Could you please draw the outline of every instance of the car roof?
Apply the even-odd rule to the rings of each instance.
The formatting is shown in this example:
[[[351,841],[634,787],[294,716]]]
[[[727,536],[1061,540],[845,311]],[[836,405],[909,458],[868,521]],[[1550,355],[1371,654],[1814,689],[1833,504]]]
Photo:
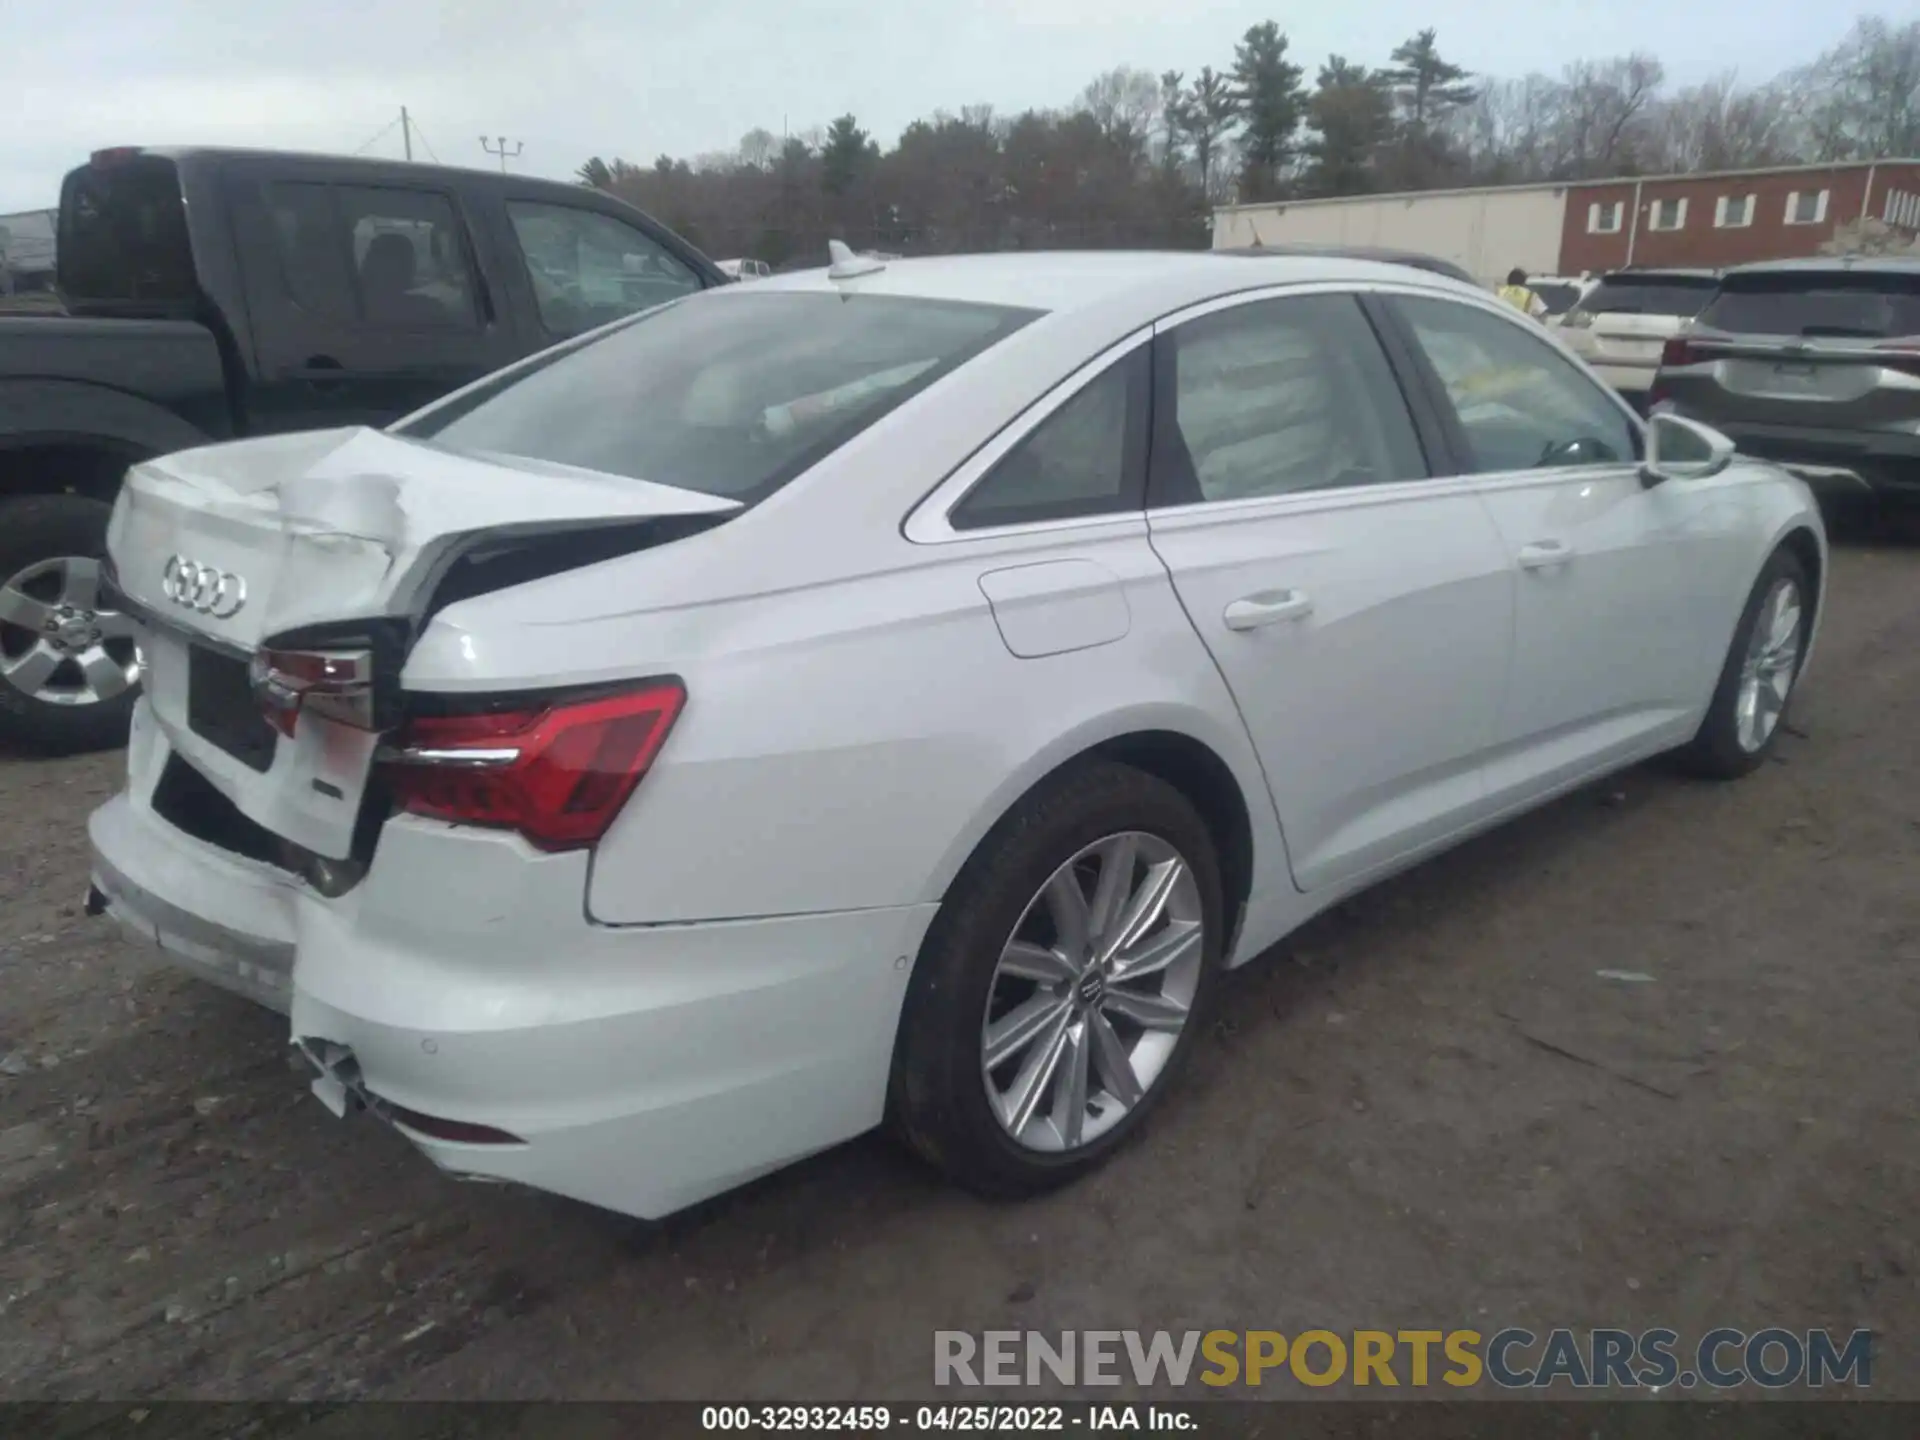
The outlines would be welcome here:
[[[1026,251],[891,260],[858,276],[836,280],[823,268],[777,274],[755,288],[762,294],[782,290],[840,291],[999,305],[1058,313],[1124,303],[1129,295],[1150,295],[1172,306],[1265,286],[1322,282],[1409,281],[1405,265],[1319,254],[1232,255],[1211,251]],[[1443,274],[1424,270],[1418,281],[1451,291],[1482,295],[1478,287]]]
[[[1407,266],[1474,284],[1472,275],[1463,267],[1442,258],[1424,253],[1388,247],[1332,245],[1323,246],[1305,243],[1283,243],[1276,245],[1257,245],[1222,248],[1211,252],[1218,255],[1253,258],[1275,255],[1287,255],[1370,260]]]
[[[1700,267],[1624,267],[1605,272],[1597,278],[1603,281],[1629,281],[1638,280],[1649,281],[1698,279],[1703,280],[1716,280],[1721,272],[1715,269]]]
[[[1856,272],[1910,274],[1920,271],[1920,256],[1823,256],[1756,262],[1730,268],[1722,274],[1726,276],[1756,274],[1826,274]]]

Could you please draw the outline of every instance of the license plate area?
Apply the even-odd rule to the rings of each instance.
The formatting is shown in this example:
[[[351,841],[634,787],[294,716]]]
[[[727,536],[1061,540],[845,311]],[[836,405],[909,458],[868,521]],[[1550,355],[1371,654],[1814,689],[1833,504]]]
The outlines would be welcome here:
[[[266,773],[273,765],[278,735],[259,710],[253,695],[246,660],[199,644],[188,645],[187,719],[190,731],[257,772]]]

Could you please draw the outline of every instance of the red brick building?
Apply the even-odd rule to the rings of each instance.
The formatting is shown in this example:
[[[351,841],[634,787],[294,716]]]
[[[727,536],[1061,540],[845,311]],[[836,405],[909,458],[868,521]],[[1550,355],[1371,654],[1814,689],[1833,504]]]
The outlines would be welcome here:
[[[1718,268],[1752,261],[1811,256],[1843,226],[1870,215],[1911,231],[1920,227],[1920,159],[1879,161],[1568,184],[1558,270],[1567,275],[1634,265]]]

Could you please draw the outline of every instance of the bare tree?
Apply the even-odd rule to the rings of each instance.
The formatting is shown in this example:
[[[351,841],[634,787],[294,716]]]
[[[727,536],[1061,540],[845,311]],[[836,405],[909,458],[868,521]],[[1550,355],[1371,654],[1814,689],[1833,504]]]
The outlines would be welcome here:
[[[1565,92],[1556,141],[1557,165],[1564,178],[1591,178],[1638,169],[1636,142],[1642,138],[1637,131],[1663,80],[1663,67],[1654,56],[1639,53],[1603,61],[1580,61],[1568,66],[1564,73]]]
[[[1562,131],[1568,88],[1564,82],[1537,73],[1515,80],[1491,82],[1483,86],[1477,101],[1452,117],[1471,173],[1479,180],[1492,183],[1514,183],[1551,179],[1560,163],[1558,138]]]
[[[1840,44],[1786,78],[1786,86],[1793,98],[1800,145],[1810,158],[1820,161],[1910,155],[1920,148],[1920,20],[1895,27],[1880,18],[1860,19]]]
[[[1647,147],[1641,158],[1652,169],[1669,172],[1753,168],[1789,162],[1795,158],[1792,130],[1792,114],[1788,97],[1775,87],[1742,90],[1731,73],[1658,99],[1648,107],[1643,134]]]
[[[764,171],[770,169],[779,154],[780,142],[768,129],[757,127],[748,131],[741,139],[738,146],[739,163],[752,169]]]
[[[1087,85],[1075,102],[1074,109],[1089,116],[1108,140],[1143,156],[1161,107],[1160,81],[1147,71],[1121,66],[1099,75]]]

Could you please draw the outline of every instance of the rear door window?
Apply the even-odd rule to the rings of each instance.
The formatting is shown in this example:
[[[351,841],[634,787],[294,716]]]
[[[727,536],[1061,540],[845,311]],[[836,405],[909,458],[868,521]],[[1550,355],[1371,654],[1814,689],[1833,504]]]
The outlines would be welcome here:
[[[1324,295],[1253,302],[1181,323],[1159,341],[1152,489],[1155,506],[1213,502],[1421,478],[1428,473],[1411,418],[1371,328],[1351,295]]]
[[[287,291],[299,306],[316,316],[378,328],[411,329],[476,328],[479,324],[464,231],[448,198],[435,192],[394,187],[345,186],[311,182],[277,182],[266,187],[269,212]]]
[[[1729,276],[1700,318],[1702,326],[1725,332],[1759,335],[1879,339],[1920,335],[1920,271],[1779,272]]]

